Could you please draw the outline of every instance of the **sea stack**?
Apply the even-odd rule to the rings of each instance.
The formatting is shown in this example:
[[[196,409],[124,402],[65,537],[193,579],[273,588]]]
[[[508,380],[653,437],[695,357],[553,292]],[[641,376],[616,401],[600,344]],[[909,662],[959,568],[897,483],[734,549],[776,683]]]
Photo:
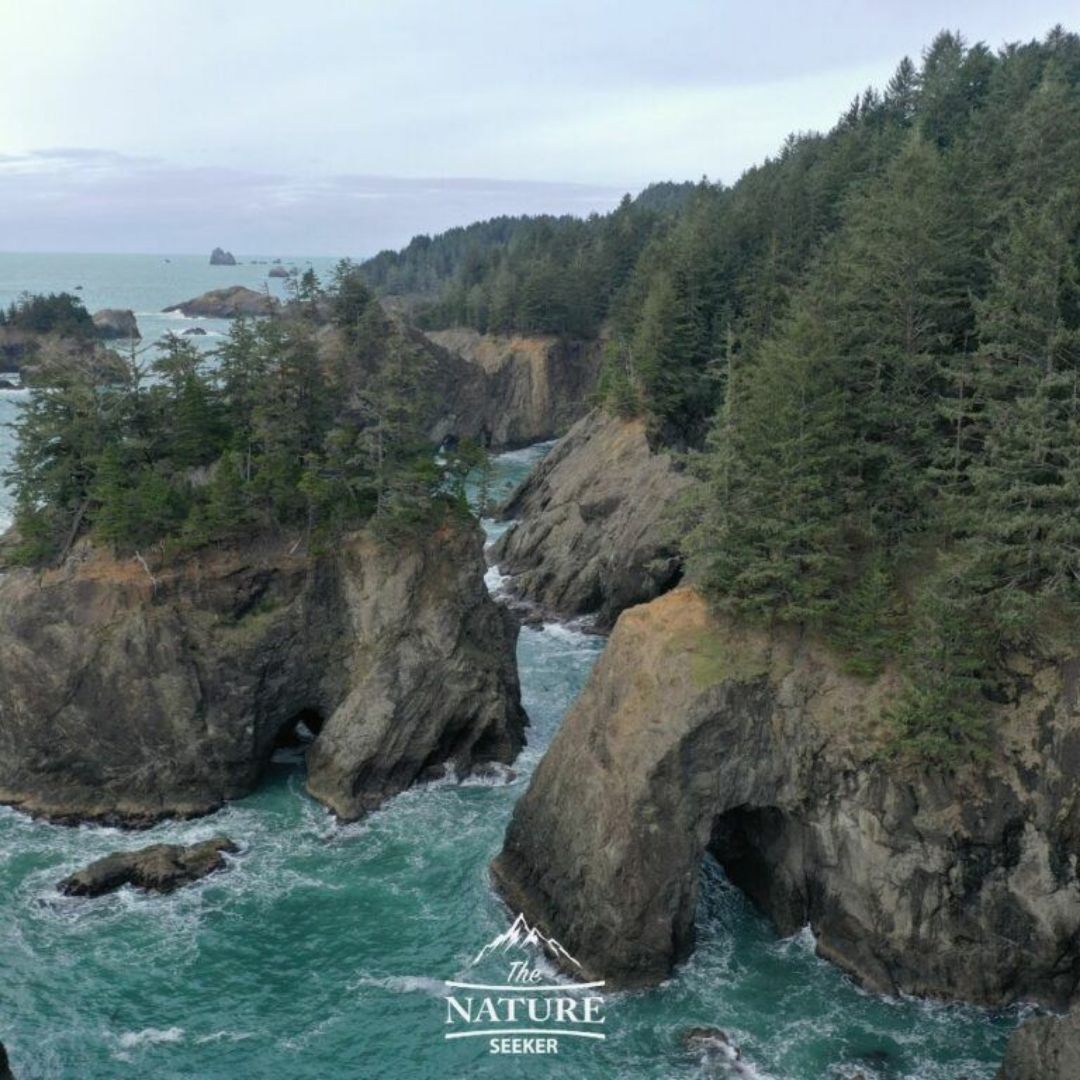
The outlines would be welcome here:
[[[1075,756],[1080,745],[1080,717],[1074,707],[1080,660],[1066,652],[1012,660],[1018,694],[994,710],[999,743],[985,760],[949,770],[889,759],[888,709],[899,691],[893,670],[869,680],[848,673],[827,645],[793,628],[759,628],[714,615],[695,590],[685,587],[623,613],[602,656],[515,809],[494,877],[513,908],[558,938],[583,965],[587,976],[625,987],[656,985],[692,952],[701,862],[709,852],[786,936],[810,924],[820,953],[875,991],[963,1000],[996,1007],[1030,999],[1061,1008],[1070,1002],[1080,977],[1080,889],[1075,858],[1080,828],[1075,792]]]
[[[198,816],[254,789],[280,740],[303,723],[316,737],[308,752],[308,789],[341,819],[358,819],[439,765],[464,775],[482,762],[512,762],[524,742],[524,723],[514,656],[516,625],[485,591],[481,530],[470,523],[449,523],[436,532],[388,545],[361,531],[343,536],[332,551],[312,555],[270,536],[157,566],[111,556],[82,540],[58,570],[12,570],[0,577],[0,801],[65,824],[92,821],[138,827],[164,818]]]
[[[134,313],[128,309],[103,309],[93,314],[93,323],[99,338],[105,340],[140,340],[141,334]]]

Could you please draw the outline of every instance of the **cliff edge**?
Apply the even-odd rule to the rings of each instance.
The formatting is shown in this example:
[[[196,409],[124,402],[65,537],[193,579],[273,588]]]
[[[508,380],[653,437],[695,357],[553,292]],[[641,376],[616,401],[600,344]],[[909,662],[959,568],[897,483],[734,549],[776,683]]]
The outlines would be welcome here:
[[[950,997],[994,1006],[1027,999],[1062,1006],[1075,994],[1080,974],[1080,883],[1077,878],[1080,808],[1075,781],[1080,755],[1080,720],[1075,707],[1080,666],[1075,658],[1015,659],[1013,703],[995,707],[1001,746],[992,760],[951,772],[905,765],[888,758],[888,707],[897,692],[894,674],[867,681],[843,673],[832,653],[792,631],[771,633],[718,619],[693,590],[684,587],[622,614],[605,651],[515,810],[493,875],[511,904],[556,937],[584,964],[588,975],[622,986],[654,985],[691,953],[701,862],[709,851],[786,935],[809,923],[821,953],[876,991]]]
[[[82,542],[61,568],[39,574],[23,569],[0,575],[0,801],[63,823],[90,820],[137,826],[165,817],[202,814],[253,790],[275,747],[301,721],[317,735],[308,753],[309,791],[344,820],[360,817],[437,765],[449,764],[464,772],[483,761],[512,761],[523,743],[524,724],[514,657],[515,630],[483,586],[482,536],[475,524],[452,523],[423,538],[391,547],[362,532],[350,535],[330,554],[295,553],[286,543],[271,541],[206,552],[160,569],[112,557]]]
[[[668,512],[691,481],[668,454],[652,452],[648,444],[643,419],[627,420],[596,410],[579,420],[524,481],[502,510],[502,517],[516,520],[494,547],[493,559],[511,578],[510,589],[519,596],[564,618],[594,614],[600,627],[609,628],[624,608],[652,599],[678,583],[682,563],[669,536]]]

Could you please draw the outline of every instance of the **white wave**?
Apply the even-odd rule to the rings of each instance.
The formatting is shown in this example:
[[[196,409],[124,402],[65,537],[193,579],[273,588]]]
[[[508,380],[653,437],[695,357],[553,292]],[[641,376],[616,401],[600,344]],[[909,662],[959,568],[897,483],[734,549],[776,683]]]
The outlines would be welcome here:
[[[348,989],[353,990],[367,986],[385,989],[400,993],[424,993],[437,997],[443,997],[447,991],[446,983],[442,980],[424,976],[393,976],[377,977],[362,973],[356,980],[349,984]]]
[[[714,1074],[712,1067],[720,1064],[723,1068],[723,1075],[734,1080],[774,1080],[770,1075],[756,1068],[744,1059],[736,1044],[718,1035],[703,1035],[695,1040],[695,1049],[702,1065],[708,1068],[710,1075]]]
[[[490,595],[494,597],[500,594],[505,590],[507,582],[509,582],[511,575],[502,573],[499,567],[493,564],[487,570],[484,576],[484,582]]]
[[[184,1037],[184,1029],[177,1027],[171,1027],[166,1029],[148,1028],[138,1032],[123,1032],[117,1040],[123,1049],[131,1049],[141,1045],[180,1042]]]
[[[517,776],[517,771],[511,767],[498,762],[492,762],[483,775],[469,775],[460,780],[460,785],[466,787],[502,787],[512,782]]]
[[[235,1042],[243,1041],[255,1037],[253,1032],[238,1032],[226,1030],[220,1030],[210,1034],[199,1037],[193,1040],[196,1045],[201,1045],[209,1043],[224,1041]]]
[[[544,623],[540,632],[552,639],[572,645],[579,646],[595,640],[596,635],[587,633],[573,624],[554,621]]]
[[[816,955],[817,942],[816,937],[810,925],[806,924],[801,929],[786,937],[779,939],[772,944],[773,951],[785,956],[793,953],[797,954],[801,953],[810,956]]]
[[[557,442],[557,440],[550,440],[544,442],[532,444],[526,447],[510,451],[506,451],[495,455],[494,460],[499,463],[514,464],[530,464],[543,458]]]

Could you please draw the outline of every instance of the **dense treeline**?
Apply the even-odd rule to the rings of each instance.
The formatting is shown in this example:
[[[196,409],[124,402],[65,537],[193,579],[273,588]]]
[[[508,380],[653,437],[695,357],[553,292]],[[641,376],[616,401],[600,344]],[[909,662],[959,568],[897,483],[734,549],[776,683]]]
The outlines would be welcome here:
[[[338,531],[370,523],[387,532],[430,526],[433,514],[464,509],[462,479],[470,461],[466,451],[437,463],[422,431],[425,358],[396,333],[371,293],[351,267],[343,263],[327,296],[316,293],[312,281],[283,317],[235,323],[227,342],[215,352],[202,351],[184,338],[169,336],[146,369],[135,354],[107,376],[75,359],[34,390],[17,423],[19,446],[8,478],[14,490],[21,559],[32,564],[62,556],[84,532],[122,554],[155,549],[172,554],[266,530],[283,531],[323,545]],[[321,348],[318,323],[325,314],[338,327],[337,348]]]
[[[795,140],[784,155],[813,159],[814,167],[772,174],[779,184],[769,205],[767,256],[742,263],[744,278],[732,280],[734,200],[747,197],[753,174],[732,192],[711,194],[712,211],[697,208],[672,235],[646,292],[642,317],[624,339],[626,380],[648,410],[681,424],[716,409],[699,467],[703,480],[688,544],[691,567],[719,604],[742,614],[818,626],[833,637],[858,670],[871,671],[898,656],[908,672],[909,689],[893,715],[904,742],[920,753],[946,758],[985,745],[987,699],[1008,700],[1015,689],[1001,660],[1076,622],[1080,600],[1080,38],[1056,29],[1043,42],[1008,47],[997,55],[944,33],[929,48],[920,71],[905,61],[884,94],[867,93],[826,140]]]
[[[604,334],[607,340],[600,396],[610,409],[646,417],[653,441],[689,450],[702,482],[685,526],[689,569],[719,605],[748,617],[799,623],[829,635],[857,671],[870,673],[893,661],[907,672],[908,689],[893,714],[903,744],[921,754],[948,758],[986,745],[986,699],[1008,700],[1016,688],[1002,661],[1011,652],[1038,649],[1042,637],[1077,624],[1080,588],[1080,38],[1057,27],[1044,40],[992,50],[943,32],[916,65],[905,58],[886,87],[860,93],[830,133],[791,136],[778,154],[727,187],[703,182],[660,212],[643,201],[582,222],[518,222],[502,236],[493,227],[482,250],[470,247],[465,229],[453,240],[460,258],[425,286],[439,296],[423,317],[484,328]],[[438,237],[412,252],[418,266],[444,247]]]
[[[573,216],[502,217],[445,232],[434,238],[419,235],[401,252],[383,252],[361,267],[367,282],[381,294],[411,298],[414,320],[428,328],[467,324],[485,332],[557,333],[580,337],[594,337],[608,313],[609,304],[630,275],[647,240],[685,206],[693,191],[693,184],[655,183],[633,200],[627,195],[614,213],[581,219]]]
[[[95,336],[94,322],[80,299],[68,293],[51,293],[46,295],[40,294],[24,294],[5,309],[0,309],[0,327],[37,334],[54,333],[65,338],[88,341]]]

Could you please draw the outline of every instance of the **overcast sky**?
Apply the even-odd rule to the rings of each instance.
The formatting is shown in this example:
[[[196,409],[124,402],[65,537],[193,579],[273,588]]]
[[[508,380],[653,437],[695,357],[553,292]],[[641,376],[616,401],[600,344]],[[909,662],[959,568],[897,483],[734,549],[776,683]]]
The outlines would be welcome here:
[[[242,253],[366,255],[420,233],[501,213],[607,210],[622,194],[659,179],[733,179],[774,150],[789,130],[827,129],[861,87],[885,83],[901,56],[917,54],[945,26],[996,48],[1006,41],[1042,36],[1056,21],[1080,28],[1080,0],[1016,0],[872,2],[753,0],[29,0],[0,0],[0,250],[201,252],[218,243]]]

